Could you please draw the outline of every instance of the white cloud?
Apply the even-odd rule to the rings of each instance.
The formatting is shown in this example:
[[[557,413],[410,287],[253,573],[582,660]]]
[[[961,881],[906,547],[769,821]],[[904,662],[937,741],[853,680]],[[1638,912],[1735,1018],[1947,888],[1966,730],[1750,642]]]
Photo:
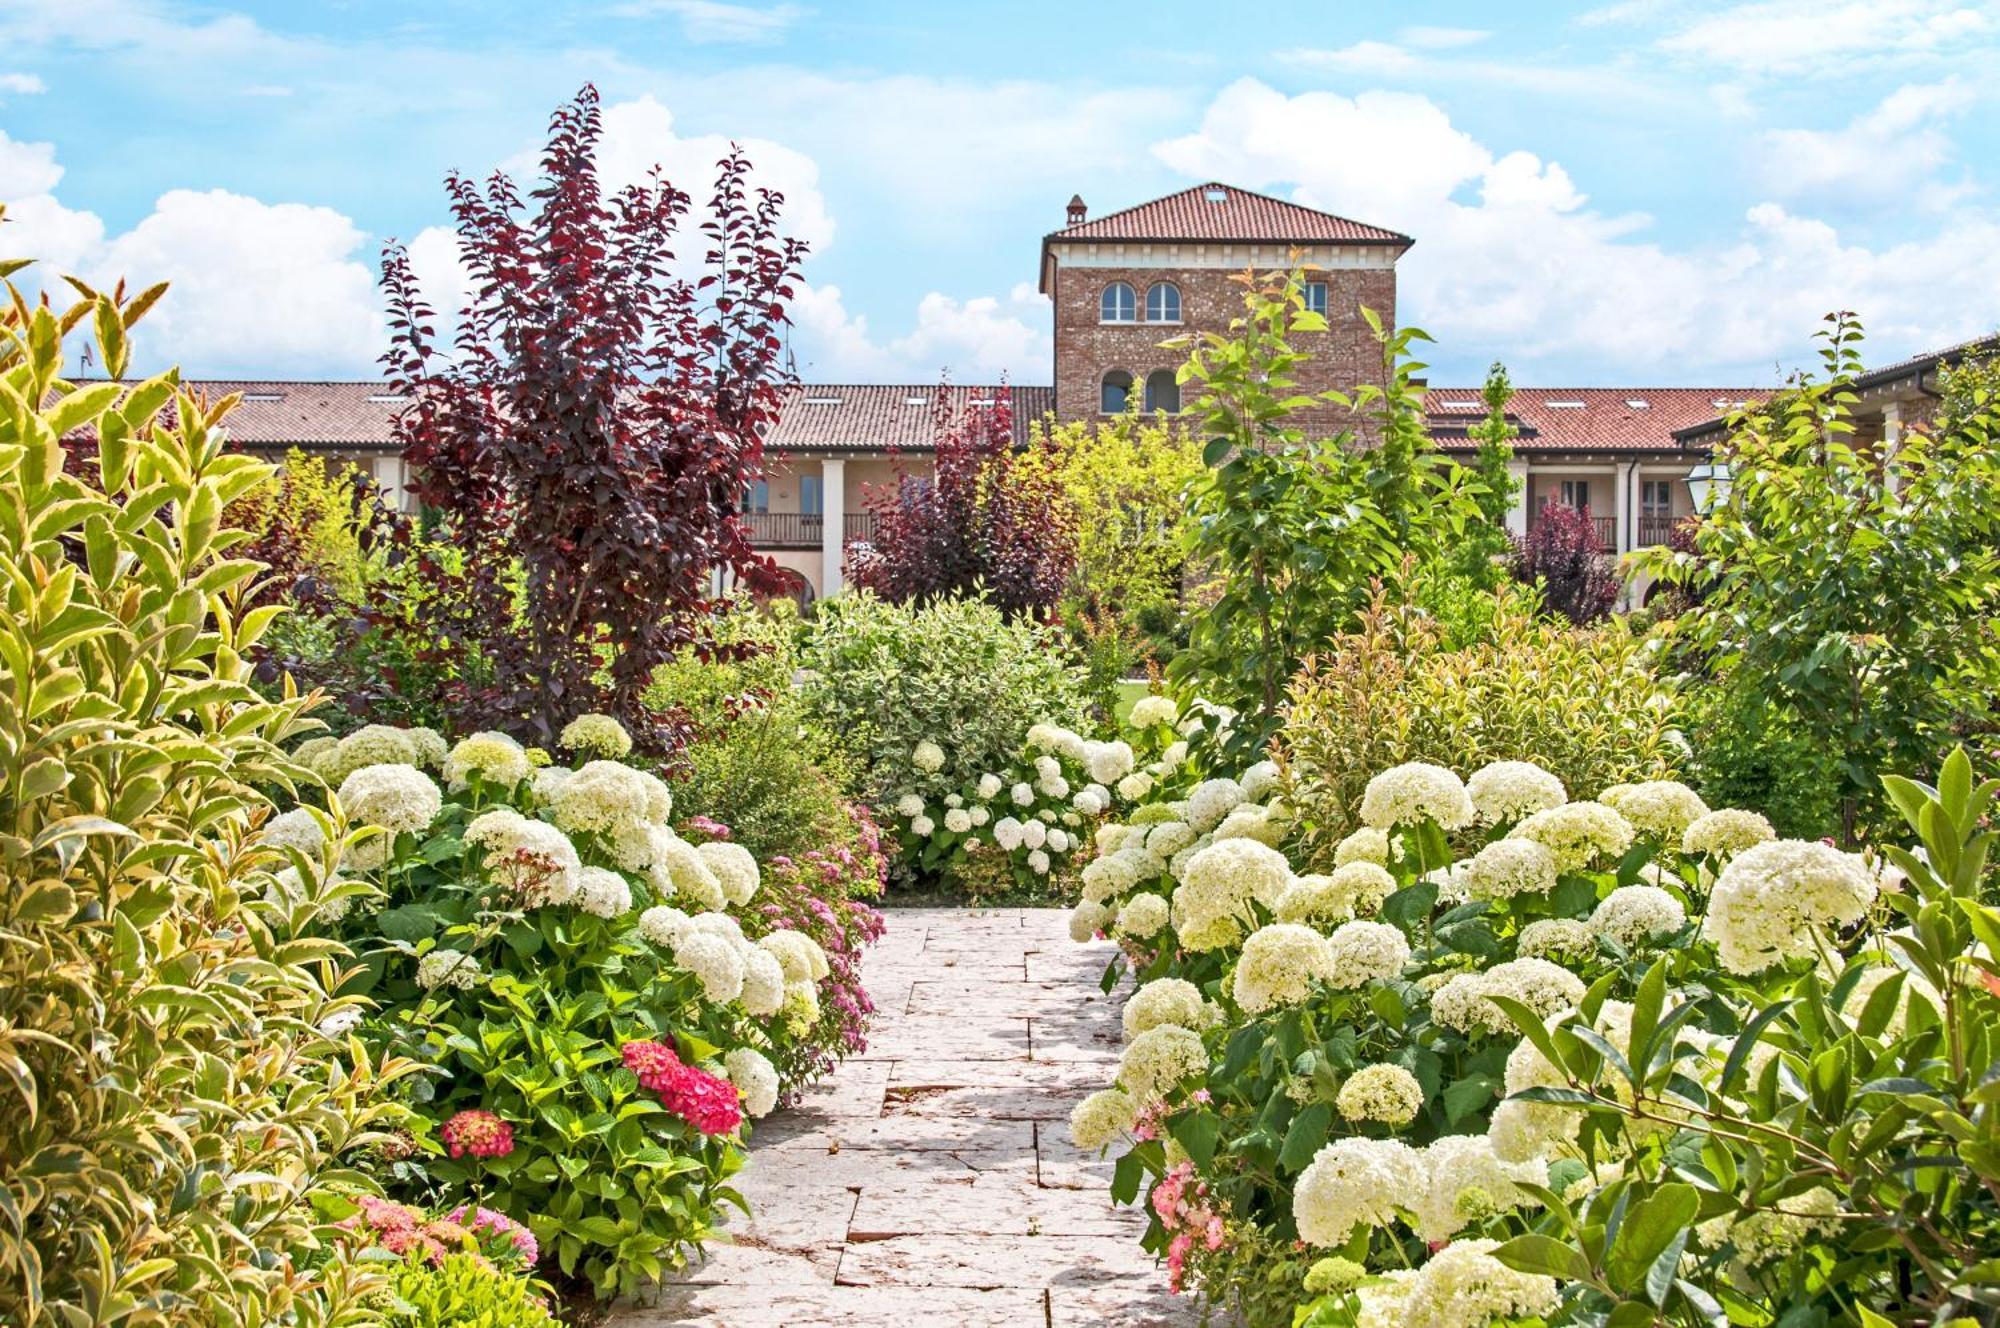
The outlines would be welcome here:
[[[1399,40],[1408,45],[1429,49],[1446,49],[1463,47],[1479,43],[1491,36],[1490,31],[1459,27],[1415,25],[1400,30]]]
[[[866,317],[848,311],[839,286],[803,287],[792,304],[800,376],[809,382],[935,382],[943,373],[960,383],[992,383],[1004,377],[1014,381],[1047,382],[1052,357],[1049,304],[1032,286],[1023,283],[1003,298],[979,297],[961,300],[938,292],[927,293],[917,304],[915,327],[908,334],[884,340],[875,336]]]
[[[1945,0],[1760,0],[1701,15],[1684,23],[1660,41],[1662,49],[1712,65],[1736,66],[1747,72],[1773,74],[1819,71],[1852,73],[1858,63],[1911,60],[1963,52],[1968,44],[1992,38],[2000,28],[1991,0],[1970,4]]]
[[[1952,79],[1937,83],[1908,85],[1888,95],[1878,106],[1855,117],[1846,127],[1834,130],[1779,129],[1763,135],[1763,185],[1781,198],[1814,200],[1836,206],[1883,203],[1939,208],[1962,199],[1967,187],[1943,184],[1933,177],[1954,158],[1954,144],[1942,123],[1968,109],[1975,100],[1969,89]]]
[[[699,43],[761,43],[775,40],[809,11],[792,4],[779,4],[768,8],[713,0],[628,0],[614,7],[613,13],[622,17],[673,16],[679,18],[682,34],[688,41]]]
[[[30,73],[6,72],[0,74],[0,94],[17,95],[37,95],[46,92],[46,85],[40,77]]]
[[[1515,368],[1517,380],[1554,376],[1575,382],[1627,379],[1769,381],[1775,361],[1796,359],[1820,316],[1837,307],[1860,311],[1874,339],[1900,349],[1944,342],[1988,330],[2000,299],[2000,222],[1963,209],[1930,234],[1876,250],[1849,240],[1825,222],[1768,202],[1748,209],[1735,233],[1710,245],[1673,249],[1648,238],[1649,217],[1596,211],[1562,166],[1525,152],[1497,153],[1453,125],[1446,113],[1423,97],[1398,93],[1284,95],[1251,79],[1219,93],[1196,133],[1157,145],[1159,157],[1194,178],[1219,174],[1253,187],[1288,188],[1299,201],[1413,234],[1419,242],[1399,266],[1399,315],[1438,336],[1444,352],[1476,363],[1498,355]]]

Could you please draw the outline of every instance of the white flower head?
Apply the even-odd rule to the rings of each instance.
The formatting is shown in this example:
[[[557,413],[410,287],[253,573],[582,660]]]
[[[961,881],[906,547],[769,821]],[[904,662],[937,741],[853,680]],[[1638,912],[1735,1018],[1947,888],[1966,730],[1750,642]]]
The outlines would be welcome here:
[[[622,875],[609,869],[587,866],[582,868],[578,876],[576,902],[581,910],[594,916],[607,919],[621,916],[631,911],[632,899],[630,885]]]
[[[1863,858],[1818,842],[1775,840],[1745,848],[1730,860],[1716,879],[1702,933],[1717,944],[1722,966],[1736,974],[1756,973],[1789,960],[1816,954],[1830,930],[1859,922],[1876,898],[1879,885]]]
[[[1129,1133],[1137,1123],[1140,1104],[1125,1092],[1117,1089],[1107,1089],[1094,1093],[1076,1105],[1070,1117],[1072,1139],[1079,1148],[1093,1152],[1101,1150]]]
[[[1397,1207],[1419,1193],[1424,1181],[1424,1170],[1416,1152],[1400,1141],[1354,1137],[1340,1138],[1324,1146],[1296,1181],[1293,1197],[1293,1214],[1301,1240],[1323,1249],[1343,1245],[1357,1227],[1383,1227],[1394,1221]]]
[[[1178,1085],[1206,1074],[1208,1059],[1201,1037],[1190,1029],[1164,1023],[1140,1033],[1128,1044],[1121,1058],[1118,1079],[1118,1085],[1142,1103],[1157,1102]]]
[[[1677,845],[1691,825],[1710,812],[1705,803],[1692,789],[1677,781],[1657,780],[1618,786],[1605,790],[1598,799],[1622,815],[1638,832]]]
[[[1386,866],[1390,859],[1390,844],[1386,832],[1373,827],[1364,827],[1347,836],[1335,848],[1335,866],[1344,866],[1357,861],[1364,861]]]
[[[1410,945],[1400,930],[1389,924],[1358,920],[1341,924],[1328,939],[1332,960],[1329,984],[1340,989],[1357,988],[1372,980],[1387,979],[1399,976],[1410,958]]]
[[[1681,851],[1691,856],[1704,855],[1724,860],[1743,850],[1775,839],[1776,834],[1767,818],[1755,812],[1726,808],[1712,811],[1692,822],[1683,833]]]
[[[524,748],[509,735],[488,730],[463,739],[450,750],[444,762],[444,771],[449,785],[455,792],[468,787],[471,778],[477,774],[490,788],[510,788],[531,776],[533,768]]]
[[[1163,725],[1172,726],[1179,718],[1177,705],[1172,698],[1164,695],[1148,694],[1135,701],[1128,717],[1128,722],[1133,728],[1143,730]]]
[[[1259,928],[1246,939],[1234,973],[1231,995],[1244,1012],[1255,1015],[1276,1007],[1302,1004],[1311,994],[1313,983],[1331,979],[1334,959],[1327,939],[1308,926],[1279,922]]]
[[[1399,826],[1416,825],[1427,819],[1447,830],[1458,830],[1472,823],[1476,812],[1464,784],[1454,773],[1440,766],[1412,761],[1379,773],[1368,782],[1361,802],[1360,816],[1365,825],[1385,831]]]
[[[1624,948],[1631,949],[1650,941],[1678,933],[1687,923],[1685,908],[1677,897],[1656,885],[1639,884],[1614,889],[1594,910],[1588,925],[1597,933],[1615,940]]]
[[[614,759],[623,757],[631,751],[633,744],[630,735],[620,722],[611,716],[597,713],[586,713],[571,720],[560,733],[557,743],[566,750],[585,755]]]
[[[1601,858],[1616,859],[1630,847],[1635,834],[1632,825],[1615,810],[1599,802],[1582,800],[1531,814],[1510,830],[1509,838],[1533,840],[1545,846],[1555,857],[1558,870],[1564,872],[1581,869]]]
[[[352,772],[341,782],[337,796],[342,808],[354,823],[381,826],[391,836],[422,831],[430,826],[442,808],[442,793],[431,777],[409,764],[382,764],[363,767]]]
[[[1568,795],[1559,777],[1531,762],[1506,760],[1493,762],[1476,771],[1465,785],[1481,824],[1495,825],[1516,821],[1528,815],[1562,805],[1568,801]]]
[[[776,1106],[780,1086],[778,1074],[768,1059],[754,1048],[739,1047],[726,1052],[723,1058],[726,1079],[740,1091],[745,1112],[753,1118],[762,1118]]]
[[[419,959],[415,979],[419,987],[426,990],[447,989],[470,989],[480,984],[484,975],[476,959],[455,949],[439,948],[428,952]]]
[[[1376,1122],[1398,1127],[1411,1123],[1422,1108],[1423,1096],[1421,1087],[1414,1075],[1402,1066],[1391,1064],[1372,1064],[1360,1068],[1342,1084],[1334,1104],[1342,1117],[1353,1122]]]
[[[929,740],[924,740],[917,743],[912,752],[911,759],[912,766],[922,774],[935,774],[943,768],[945,761],[945,754],[938,744]]]
[[[1520,896],[1542,895],[1554,890],[1558,882],[1558,866],[1555,854],[1542,842],[1526,838],[1508,838],[1494,841],[1482,847],[1465,865],[1462,882],[1470,898],[1505,900]]]

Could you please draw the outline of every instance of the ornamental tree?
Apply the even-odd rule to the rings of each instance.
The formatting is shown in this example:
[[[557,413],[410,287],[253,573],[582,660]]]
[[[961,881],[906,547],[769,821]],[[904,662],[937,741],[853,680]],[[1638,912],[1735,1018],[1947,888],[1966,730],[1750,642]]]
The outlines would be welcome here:
[[[1512,548],[1506,523],[1513,499],[1522,485],[1509,469],[1514,453],[1511,441],[1520,431],[1507,417],[1507,407],[1515,393],[1505,366],[1497,361],[1491,365],[1480,395],[1487,411],[1484,417],[1467,431],[1478,445],[1472,469],[1477,484],[1472,493],[1482,520],[1469,525],[1458,556],[1459,565],[1478,585],[1491,588],[1504,578],[1504,563]]]
[[[1045,465],[1020,465],[1011,408],[1004,388],[955,406],[948,384],[940,383],[933,400],[934,472],[929,478],[904,473],[894,486],[867,498],[878,524],[871,545],[851,557],[847,575],[859,586],[900,604],[942,596],[983,594],[1006,613],[1047,619],[1062,593],[1076,561],[1076,541],[1058,482]],[[1030,447],[1046,450],[1047,440],[1037,439]]]
[[[723,159],[703,218],[693,227],[690,197],[655,169],[643,182],[610,191],[600,183],[596,153],[601,130],[598,93],[589,85],[553,115],[539,183],[528,195],[497,171],[482,184],[454,172],[446,185],[472,293],[448,346],[437,334],[403,246],[390,245],[381,267],[393,338],[384,360],[393,389],[410,397],[395,426],[419,498],[440,517],[447,547],[431,571],[464,580],[477,622],[441,648],[477,651],[484,666],[461,675],[452,700],[458,721],[546,741],[569,716],[592,710],[617,715],[645,746],[671,747],[676,727],[642,700],[653,670],[705,634],[718,569],[753,589],[780,590],[783,574],[753,550],[740,518],[741,494],[762,469],[761,429],[775,417],[786,311],[805,246],[780,234],[781,195],[750,185],[751,162],[737,149]]]
[[[1588,508],[1579,509],[1560,503],[1548,503],[1540,509],[1535,526],[1515,544],[1511,569],[1515,580],[1540,587],[1544,603],[1579,625],[1587,625],[1608,616],[1617,601],[1621,583],[1614,560],[1603,553],[1596,526]]]

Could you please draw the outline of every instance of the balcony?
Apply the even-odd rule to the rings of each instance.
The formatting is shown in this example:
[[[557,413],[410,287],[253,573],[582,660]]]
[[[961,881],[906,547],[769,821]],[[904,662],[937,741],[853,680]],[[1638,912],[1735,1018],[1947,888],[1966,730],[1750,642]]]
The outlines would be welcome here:
[[[1642,514],[1638,519],[1637,547],[1661,545],[1669,543],[1674,529],[1683,518],[1668,516]]]
[[[825,522],[822,513],[779,512],[743,513],[744,524],[755,547],[767,549],[816,549],[823,546]],[[871,540],[876,528],[876,516],[873,512],[846,513],[843,522],[843,544]]]

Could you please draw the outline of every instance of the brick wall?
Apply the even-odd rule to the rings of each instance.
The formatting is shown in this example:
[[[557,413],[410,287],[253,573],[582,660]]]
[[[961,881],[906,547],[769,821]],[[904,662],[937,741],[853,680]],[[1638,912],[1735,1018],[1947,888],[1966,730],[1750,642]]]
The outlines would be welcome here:
[[[1157,369],[1175,369],[1186,360],[1186,351],[1159,348],[1161,341],[1196,330],[1220,331],[1243,312],[1242,287],[1231,279],[1232,270],[1219,268],[1168,268],[1058,267],[1053,292],[1056,414],[1062,421],[1097,418],[1103,374],[1121,368],[1133,376],[1135,393],[1142,393],[1147,374]],[[1358,311],[1364,303],[1392,327],[1395,319],[1395,274],[1393,269],[1328,269],[1311,276],[1328,282],[1328,332],[1304,336],[1296,345],[1314,356],[1301,370],[1301,390],[1350,389],[1360,383],[1382,381],[1380,349]],[[1169,279],[1181,289],[1183,324],[1148,323],[1108,325],[1099,322],[1099,299],[1105,286],[1120,279],[1133,286],[1142,319],[1149,285]],[[1328,435],[1356,425],[1344,410],[1331,406],[1300,413],[1308,429]]]

